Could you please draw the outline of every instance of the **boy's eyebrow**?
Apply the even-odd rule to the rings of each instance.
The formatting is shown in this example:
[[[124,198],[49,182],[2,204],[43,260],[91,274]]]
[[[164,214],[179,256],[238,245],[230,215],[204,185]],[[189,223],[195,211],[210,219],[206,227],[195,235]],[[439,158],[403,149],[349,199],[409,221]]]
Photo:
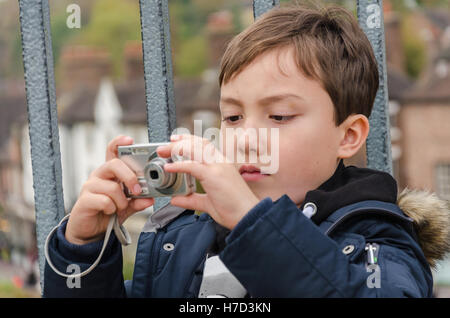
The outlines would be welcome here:
[[[286,94],[282,94],[278,95],[270,96],[263,98],[258,101],[258,104],[264,106],[277,102],[282,101],[286,99],[297,99],[303,101],[304,101],[304,98],[295,94],[287,93]]]
[[[241,107],[243,107],[243,104],[238,100],[234,98],[230,97],[221,97],[220,100],[221,103],[225,103],[235,105]]]
[[[273,103],[292,98],[294,99],[298,99],[304,101],[304,100],[305,99],[300,96],[294,94],[286,93],[287,94],[282,94],[265,97],[261,99],[257,102],[259,105],[266,106]],[[230,97],[221,97],[220,102],[236,105],[236,106],[243,107],[243,103],[237,99]]]

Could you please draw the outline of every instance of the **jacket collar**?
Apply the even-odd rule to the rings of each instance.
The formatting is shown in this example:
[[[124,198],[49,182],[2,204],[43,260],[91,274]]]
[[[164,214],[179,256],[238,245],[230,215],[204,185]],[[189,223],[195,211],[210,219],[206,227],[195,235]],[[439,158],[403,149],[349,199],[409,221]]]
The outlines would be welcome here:
[[[316,189],[306,193],[305,199],[301,207],[302,210],[306,203],[311,202],[317,206],[317,212],[311,219],[314,223],[319,224],[335,211],[344,206],[366,200],[375,200],[392,203],[396,203],[397,197],[397,184],[394,178],[388,173],[366,168],[360,168],[353,166],[346,167],[341,159],[335,173],[326,181]]]

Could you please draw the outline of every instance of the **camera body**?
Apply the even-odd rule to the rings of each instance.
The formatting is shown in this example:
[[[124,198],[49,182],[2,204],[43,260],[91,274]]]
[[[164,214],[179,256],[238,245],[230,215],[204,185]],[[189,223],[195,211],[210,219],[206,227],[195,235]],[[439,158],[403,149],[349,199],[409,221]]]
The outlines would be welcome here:
[[[196,188],[195,178],[188,174],[184,173],[171,173],[167,172],[163,169],[164,164],[173,162],[171,158],[163,158],[158,156],[156,152],[157,147],[164,145],[168,145],[170,143],[150,143],[148,144],[139,144],[124,146],[118,146],[118,157],[134,171],[137,177],[142,190],[141,195],[135,195],[124,185],[124,191],[126,196],[132,198],[146,198],[163,197],[185,195],[195,192]],[[181,157],[177,157],[173,160],[177,161],[182,160]]]

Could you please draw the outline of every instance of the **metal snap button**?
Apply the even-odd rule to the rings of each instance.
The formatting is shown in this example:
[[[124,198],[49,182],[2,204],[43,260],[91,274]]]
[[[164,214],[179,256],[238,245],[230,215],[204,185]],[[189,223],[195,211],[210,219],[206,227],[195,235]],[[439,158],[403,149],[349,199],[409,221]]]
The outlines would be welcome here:
[[[174,244],[170,243],[167,243],[163,245],[163,249],[167,251],[172,251],[174,248]]]
[[[311,218],[317,211],[317,207],[314,203],[310,202],[309,202],[305,204],[302,212],[306,217]]]
[[[342,252],[346,255],[347,255],[353,252],[355,248],[355,246],[353,245],[349,245],[345,246],[342,250]]]

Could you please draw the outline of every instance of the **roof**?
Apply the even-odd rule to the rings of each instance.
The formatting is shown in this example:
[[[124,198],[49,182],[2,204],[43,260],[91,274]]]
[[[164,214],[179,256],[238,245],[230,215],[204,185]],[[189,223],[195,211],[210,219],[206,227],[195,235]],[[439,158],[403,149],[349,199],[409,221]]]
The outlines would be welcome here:
[[[403,73],[388,65],[388,70],[387,74],[388,80],[388,91],[390,100],[400,100],[405,92],[412,87],[413,83],[410,78]]]
[[[59,123],[64,124],[71,124],[75,122],[86,121],[93,121],[94,119],[93,107],[94,105],[98,87],[84,86],[79,86],[73,91],[64,95],[58,99],[57,103],[58,107],[58,115]]]
[[[450,27],[450,11],[437,8],[430,8],[426,9],[423,10],[425,14],[433,24],[442,30],[445,30],[449,25]]]
[[[183,117],[197,109],[213,109],[218,110],[218,100],[219,88],[205,83],[201,78],[179,78],[174,80],[174,92],[177,118]],[[59,118],[60,123],[70,125],[76,122],[85,121],[94,122],[94,111],[95,101],[98,91],[98,87],[79,86],[76,90],[63,96],[58,101],[58,108],[60,109]],[[114,83],[115,92],[123,111],[122,123],[141,124],[146,125],[147,119],[146,108],[145,83],[143,79],[139,79],[131,81],[125,81]]]
[[[441,102],[450,104],[450,75],[443,79],[440,79],[435,76],[431,80],[424,84],[414,86],[403,95],[402,101],[403,103],[412,102],[430,102],[439,103]]]

